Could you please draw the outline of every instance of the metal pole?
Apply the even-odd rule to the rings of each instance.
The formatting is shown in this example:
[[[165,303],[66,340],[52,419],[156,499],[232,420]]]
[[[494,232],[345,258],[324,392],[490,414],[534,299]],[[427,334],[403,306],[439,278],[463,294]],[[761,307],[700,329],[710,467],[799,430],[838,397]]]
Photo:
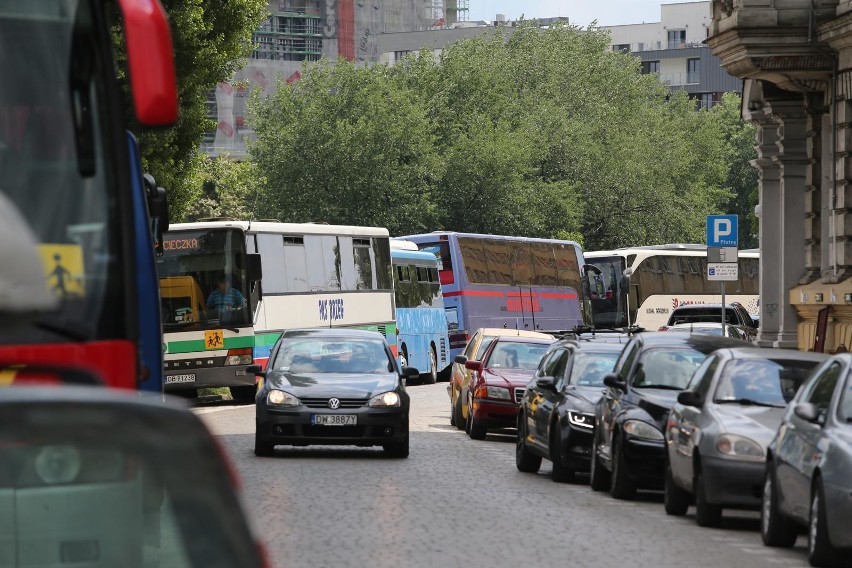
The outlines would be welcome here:
[[[722,314],[721,318],[722,322],[722,336],[725,337],[725,328],[724,328],[726,321],[726,309],[725,305],[726,301],[725,294],[725,281],[720,282],[721,286],[721,297],[722,311],[721,309]]]

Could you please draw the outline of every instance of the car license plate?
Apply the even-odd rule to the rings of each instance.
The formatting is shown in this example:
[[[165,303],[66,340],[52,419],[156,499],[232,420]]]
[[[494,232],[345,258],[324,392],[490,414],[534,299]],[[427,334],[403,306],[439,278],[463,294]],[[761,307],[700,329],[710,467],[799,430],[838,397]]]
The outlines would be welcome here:
[[[327,415],[315,414],[311,416],[311,423],[314,425],[341,426],[357,425],[357,415],[351,415],[331,414]]]
[[[165,384],[182,383],[192,383],[196,382],[196,374],[181,374],[177,375],[165,376]]]

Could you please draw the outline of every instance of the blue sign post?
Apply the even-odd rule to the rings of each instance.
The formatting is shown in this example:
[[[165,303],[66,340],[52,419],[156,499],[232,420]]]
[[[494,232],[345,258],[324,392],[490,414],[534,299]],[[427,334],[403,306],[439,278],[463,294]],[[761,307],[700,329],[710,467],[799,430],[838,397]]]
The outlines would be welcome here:
[[[708,247],[738,247],[738,215],[710,215],[707,217],[706,234],[707,236],[706,243]]]

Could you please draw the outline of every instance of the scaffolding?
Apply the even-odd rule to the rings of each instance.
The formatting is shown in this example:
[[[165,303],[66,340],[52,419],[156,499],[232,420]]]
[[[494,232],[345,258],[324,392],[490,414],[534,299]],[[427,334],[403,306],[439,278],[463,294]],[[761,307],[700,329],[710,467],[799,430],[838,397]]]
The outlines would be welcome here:
[[[445,0],[446,21],[448,26],[456,22],[468,21],[469,17],[469,0]]]

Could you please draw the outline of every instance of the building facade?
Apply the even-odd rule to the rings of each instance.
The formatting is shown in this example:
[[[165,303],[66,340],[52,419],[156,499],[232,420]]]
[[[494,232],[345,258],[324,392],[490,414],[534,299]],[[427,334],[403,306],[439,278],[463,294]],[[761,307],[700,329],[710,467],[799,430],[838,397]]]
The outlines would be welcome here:
[[[719,59],[704,42],[707,38],[712,18],[710,1],[700,1],[674,4],[661,4],[661,22],[601,27],[611,33],[611,48],[615,51],[622,51],[631,53],[641,58],[643,73],[656,73],[672,90],[684,90],[697,101],[701,108],[708,108],[721,101],[722,95],[727,92],[742,92],[742,80],[728,73],[721,65]]]
[[[852,210],[847,203],[852,204],[852,99],[852,2],[845,0],[714,0],[709,45],[729,72],[744,79],[743,116],[757,125],[756,145],[759,157],[752,163],[760,173],[759,206],[761,261],[761,326],[759,341],[762,345],[824,351],[849,350],[852,344]]]

